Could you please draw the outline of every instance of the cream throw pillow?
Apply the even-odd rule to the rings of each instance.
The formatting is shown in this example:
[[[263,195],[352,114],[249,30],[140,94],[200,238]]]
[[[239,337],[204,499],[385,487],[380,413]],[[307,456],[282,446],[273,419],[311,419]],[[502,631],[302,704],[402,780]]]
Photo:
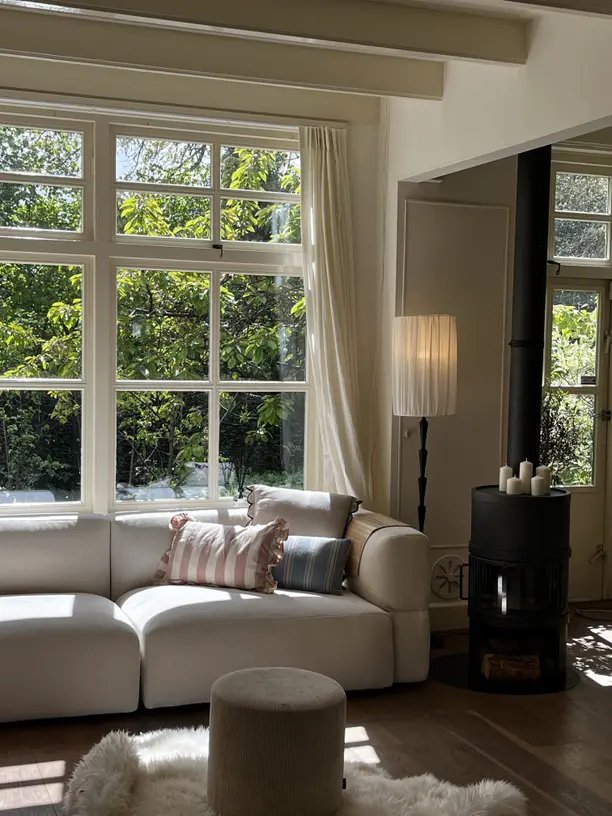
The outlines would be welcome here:
[[[248,512],[252,524],[257,525],[266,524],[279,516],[287,521],[292,536],[326,537],[340,539],[344,538],[347,527],[361,502],[352,496],[331,493],[254,485],[250,487],[247,499],[249,505]]]

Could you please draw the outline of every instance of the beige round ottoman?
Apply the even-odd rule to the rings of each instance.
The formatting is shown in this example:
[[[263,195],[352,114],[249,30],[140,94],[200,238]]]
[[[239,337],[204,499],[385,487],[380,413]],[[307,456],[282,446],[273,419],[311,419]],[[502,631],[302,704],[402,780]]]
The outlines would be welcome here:
[[[229,673],[215,682],[211,694],[207,798],[211,807],[222,816],[332,816],[341,808],[346,698],[342,687],[332,679],[310,671],[286,668],[258,668]]]

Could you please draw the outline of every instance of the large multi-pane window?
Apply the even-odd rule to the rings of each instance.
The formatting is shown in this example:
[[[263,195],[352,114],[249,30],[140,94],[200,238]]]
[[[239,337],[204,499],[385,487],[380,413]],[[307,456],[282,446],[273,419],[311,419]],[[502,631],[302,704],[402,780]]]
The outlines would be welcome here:
[[[300,205],[300,160],[296,133],[290,130],[203,126],[161,122],[146,128],[132,121],[96,115],[88,120],[28,119],[9,112],[0,115],[0,503],[6,508],[70,502],[101,511],[141,502],[175,504],[241,498],[251,480],[298,487],[304,484],[308,407],[305,294],[302,275]]]

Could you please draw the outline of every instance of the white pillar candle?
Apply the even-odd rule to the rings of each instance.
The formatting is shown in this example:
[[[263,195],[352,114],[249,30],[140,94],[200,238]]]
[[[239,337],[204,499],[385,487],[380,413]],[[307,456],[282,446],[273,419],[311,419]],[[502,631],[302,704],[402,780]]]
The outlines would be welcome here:
[[[508,495],[519,495],[523,493],[523,484],[521,479],[517,477],[512,477],[507,480],[507,491],[506,491]]]
[[[533,476],[533,464],[527,460],[520,463],[519,477],[522,483],[524,494],[531,494],[531,479]]]
[[[500,467],[499,482],[499,488],[500,492],[506,492],[507,488],[507,480],[513,477],[513,473],[512,468],[507,465]]]
[[[531,478],[531,496],[542,496],[546,495],[546,486],[545,479],[541,476],[537,475]]]
[[[541,465],[536,468],[536,475],[544,479],[545,487],[545,494],[550,493],[551,485],[551,469],[546,466]]]

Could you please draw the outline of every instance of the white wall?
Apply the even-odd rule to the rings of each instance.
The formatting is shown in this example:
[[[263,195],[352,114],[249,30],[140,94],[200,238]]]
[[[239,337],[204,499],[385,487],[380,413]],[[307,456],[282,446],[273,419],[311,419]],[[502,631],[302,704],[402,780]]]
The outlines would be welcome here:
[[[417,100],[393,100],[393,116],[402,128],[405,149],[399,170],[399,178],[420,180],[514,154],[533,147],[560,141],[612,124],[612,96],[609,85],[612,74],[612,18],[583,16],[543,11],[533,26],[529,57],[526,66],[511,68],[465,62],[447,63],[443,101],[441,105]]]
[[[505,439],[505,414],[507,383],[509,298],[513,251],[514,208],[516,185],[516,159],[507,159],[445,177],[441,183],[400,183],[398,191],[400,222],[397,239],[400,250],[397,308],[399,314],[449,313],[457,316],[459,357],[457,414],[430,420],[426,533],[432,545],[432,563],[443,555],[456,555],[467,561],[471,510],[470,499],[471,487],[496,481]],[[401,519],[414,524],[416,520],[419,435],[417,418],[396,421],[391,501]],[[432,627],[447,628],[464,624],[466,615],[461,607],[450,607],[432,595]]]

